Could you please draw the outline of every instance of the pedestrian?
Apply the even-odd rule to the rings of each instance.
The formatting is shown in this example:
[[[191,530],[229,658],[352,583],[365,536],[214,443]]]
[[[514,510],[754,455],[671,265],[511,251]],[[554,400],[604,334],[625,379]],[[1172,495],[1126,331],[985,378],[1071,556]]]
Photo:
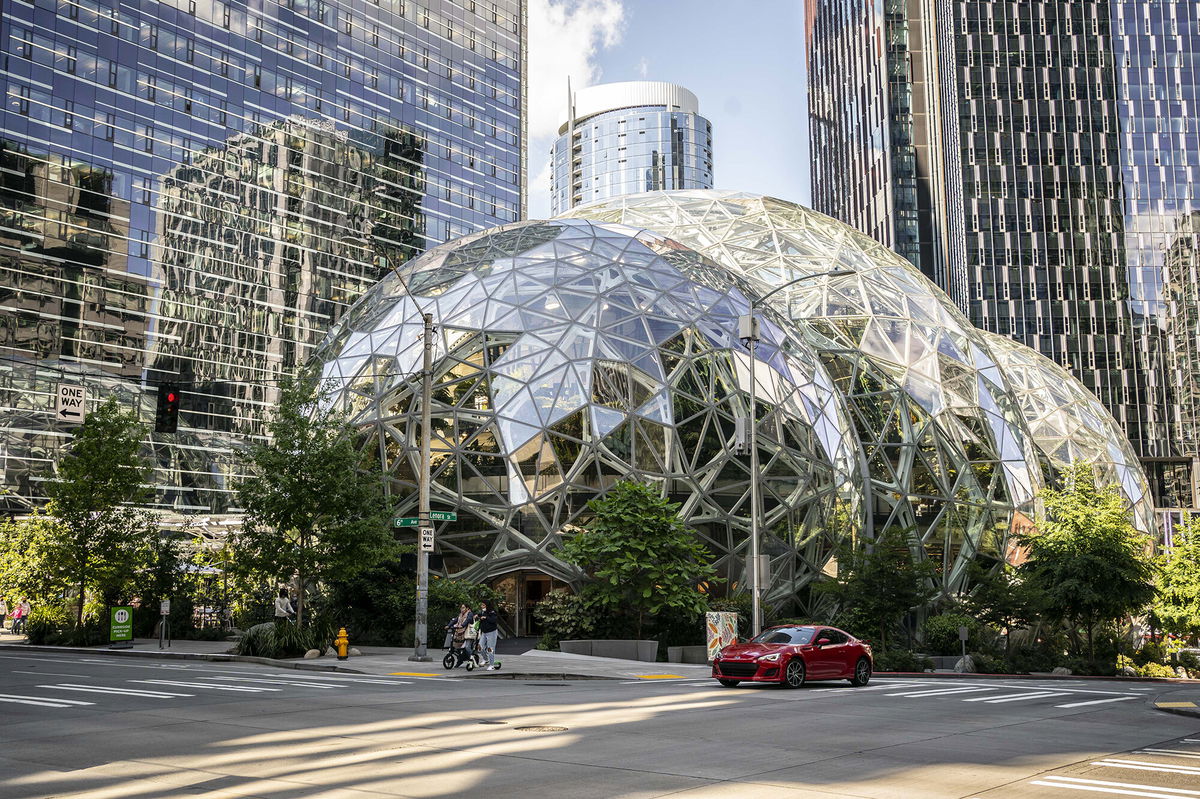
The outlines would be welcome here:
[[[4,626],[9,612],[8,605],[4,597],[0,597],[0,634],[3,634],[5,630]]]
[[[278,597],[275,599],[274,614],[274,620],[277,625],[281,625],[287,622],[290,618],[294,616],[294,610],[286,588],[280,588]]]
[[[24,634],[25,627],[31,610],[31,606],[27,598],[23,597],[17,605],[16,609],[13,614],[14,622],[12,626],[12,632],[15,634]]]
[[[477,618],[479,623],[480,637],[479,645],[484,653],[488,664],[485,670],[495,670],[495,651],[498,635],[498,616],[490,601],[483,599]]]

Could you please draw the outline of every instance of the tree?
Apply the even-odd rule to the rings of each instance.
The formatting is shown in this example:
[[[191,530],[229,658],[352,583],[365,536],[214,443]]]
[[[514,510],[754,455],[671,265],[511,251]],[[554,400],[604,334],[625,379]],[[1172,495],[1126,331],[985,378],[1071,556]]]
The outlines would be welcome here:
[[[238,496],[246,515],[232,545],[235,567],[275,579],[295,577],[298,584],[297,622],[303,627],[306,584],[336,577],[343,580],[394,556],[397,550],[390,529],[390,515],[381,473],[368,471],[355,444],[357,436],[344,417],[332,409],[322,407],[316,381],[308,376],[284,383],[275,416],[268,425],[269,442],[252,445],[243,458],[249,476],[238,485]]]
[[[1159,593],[1154,606],[1155,615],[1166,631],[1193,639],[1200,635],[1200,519],[1189,518],[1174,530],[1172,549],[1157,560],[1158,584]]]
[[[909,529],[889,528],[881,533],[877,539],[860,548],[844,548],[839,555],[837,579],[818,585],[816,589],[836,596],[844,625],[856,631],[877,631],[881,651],[888,649],[888,631],[900,623],[908,612],[923,605],[935,596],[935,565],[926,560],[914,560],[909,545]]]
[[[561,554],[565,560],[580,567],[586,573],[585,599],[609,613],[630,616],[634,622],[637,637],[641,638],[646,617],[666,612],[682,615],[697,615],[706,611],[707,599],[697,588],[701,583],[717,581],[717,575],[697,534],[677,516],[678,504],[669,502],[649,485],[631,481],[620,481],[604,497],[590,501],[587,505],[593,516],[585,529],[566,542]]]
[[[140,454],[145,431],[132,411],[124,410],[112,397],[85,418],[58,464],[57,475],[49,483],[47,513],[57,521],[52,534],[40,541],[41,567],[52,573],[64,575],[69,583],[78,587],[76,624],[81,626],[87,589],[94,588],[108,601],[114,600],[137,569],[146,550],[157,537],[157,526],[148,512],[130,505],[148,499],[150,470]]]
[[[8,519],[0,521],[0,597],[26,597],[39,604],[61,595],[70,586],[70,579],[61,565],[53,562],[48,553],[54,549],[58,540],[65,536],[59,521],[36,510],[32,515],[21,519]]]
[[[1005,659],[1009,658],[1012,629],[1029,624],[1037,618],[1038,599],[1033,589],[1023,582],[1012,567],[1002,564],[991,570],[977,562],[972,562],[970,569],[971,592],[961,600],[963,607],[973,617],[984,624],[1005,630]]]
[[[1085,629],[1089,659],[1094,659],[1094,629],[1098,624],[1110,622],[1144,607],[1154,598],[1153,569],[1147,553],[1149,541],[1131,525],[1131,513],[1118,491],[1111,485],[1097,487],[1091,467],[1079,461],[1061,471],[1060,488],[1046,488],[1041,494],[1046,510],[1036,527],[1019,534],[1019,542],[1027,549],[1028,559],[1019,567],[1018,574],[1040,597],[1041,610],[1051,619],[1062,620]]]

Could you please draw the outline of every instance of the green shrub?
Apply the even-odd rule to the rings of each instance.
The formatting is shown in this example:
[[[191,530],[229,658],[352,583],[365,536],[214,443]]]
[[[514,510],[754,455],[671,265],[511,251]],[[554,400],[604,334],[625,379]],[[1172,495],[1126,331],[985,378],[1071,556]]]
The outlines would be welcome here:
[[[1138,667],[1137,672],[1140,677],[1159,678],[1172,678],[1176,676],[1174,669],[1164,664],[1152,662],[1148,662]]]
[[[544,632],[537,647],[549,650],[557,650],[560,640],[571,640],[596,637],[600,620],[598,611],[588,605],[582,596],[562,590],[553,590],[534,606],[534,617],[541,626]]]
[[[926,619],[924,627],[925,645],[927,650],[933,654],[942,655],[960,654],[962,645],[959,636],[959,627],[967,627],[969,632],[969,642],[976,643],[979,636],[980,626],[976,620],[969,616],[959,613],[946,613]]]
[[[1166,659],[1166,654],[1163,645],[1152,641],[1148,641],[1141,646],[1138,650],[1133,653],[1132,658],[1133,662],[1138,666],[1142,666],[1151,663],[1163,663]]]
[[[920,656],[912,652],[904,650],[894,650],[874,653],[874,670],[878,672],[923,672],[934,667],[933,661],[929,658]]]
[[[1180,652],[1178,655],[1178,663],[1191,675],[1200,673],[1200,658],[1190,652]]]
[[[236,655],[263,657],[274,657],[275,648],[274,639],[274,622],[267,622],[254,625],[244,632],[237,642],[234,650]]]

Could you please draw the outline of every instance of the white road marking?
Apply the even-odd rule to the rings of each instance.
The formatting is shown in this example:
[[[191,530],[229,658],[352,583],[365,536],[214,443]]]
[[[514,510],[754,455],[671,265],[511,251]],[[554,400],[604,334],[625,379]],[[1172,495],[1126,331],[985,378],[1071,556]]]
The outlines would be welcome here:
[[[1087,779],[1052,775],[1030,783],[1034,785],[1078,789],[1106,793],[1112,793],[1135,796],[1166,797],[1173,799],[1180,797],[1200,797],[1200,791],[1162,787],[1158,786]]]
[[[1072,708],[1131,700],[1141,698],[1136,696],[1126,696],[1122,697],[1117,697],[1079,702],[1057,705],[1054,707],[1061,708]]]
[[[38,685],[39,688],[107,694],[111,694],[151,698],[162,698],[191,697],[195,694],[176,693],[114,687],[96,686],[88,686],[69,684],[59,684],[55,685]]]
[[[239,682],[259,683],[290,686],[322,688],[323,689],[333,689],[346,687],[345,685],[334,683],[302,682],[283,679],[260,678],[221,676],[214,677],[202,677],[199,679]]]
[[[934,690],[924,690],[916,692],[903,692],[886,694],[886,696],[893,697],[897,696],[911,698],[933,696],[940,696],[965,693],[996,690],[995,688],[988,688],[980,687],[978,688],[958,688]]]
[[[226,686],[207,683],[186,682],[165,680],[129,680],[129,682],[147,684],[167,685],[171,686],[240,692],[246,693],[267,692],[278,692],[283,689],[260,686]]]
[[[38,706],[62,708],[76,706],[93,705],[93,702],[63,699],[55,697],[50,698],[36,697],[28,697],[16,695],[0,694],[0,702],[27,704]]]
[[[1200,768],[1143,761],[1108,759],[1098,761],[1093,761],[1092,765],[1106,766],[1110,767],[1194,775],[1200,775]]]
[[[1195,759],[1200,759],[1200,753],[1166,749],[1152,748],[1145,748],[1134,751],[1134,754],[1157,754]]]
[[[993,698],[984,698],[981,700],[988,704],[999,703],[1006,703],[1056,697],[1070,695],[1065,692],[1044,692],[1038,693],[1026,694],[1022,696],[1017,695],[1005,697]],[[977,701],[975,700],[961,700],[964,701]]]

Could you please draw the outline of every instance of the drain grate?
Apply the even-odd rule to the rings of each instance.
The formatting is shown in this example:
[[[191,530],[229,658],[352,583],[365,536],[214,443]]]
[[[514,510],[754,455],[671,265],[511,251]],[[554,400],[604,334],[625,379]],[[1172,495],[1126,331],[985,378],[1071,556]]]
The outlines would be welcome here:
[[[567,727],[557,726],[522,726],[513,728],[518,731],[533,732],[556,732],[567,731]]]

